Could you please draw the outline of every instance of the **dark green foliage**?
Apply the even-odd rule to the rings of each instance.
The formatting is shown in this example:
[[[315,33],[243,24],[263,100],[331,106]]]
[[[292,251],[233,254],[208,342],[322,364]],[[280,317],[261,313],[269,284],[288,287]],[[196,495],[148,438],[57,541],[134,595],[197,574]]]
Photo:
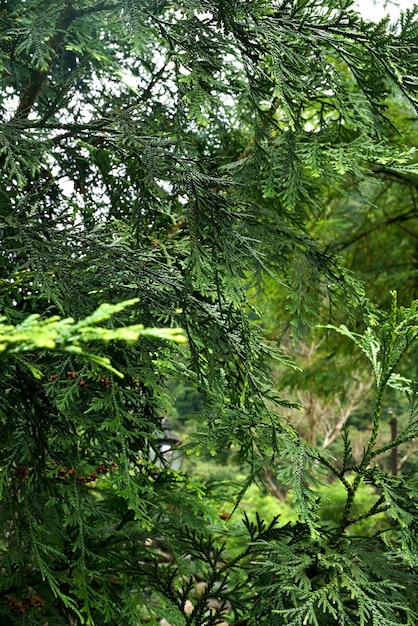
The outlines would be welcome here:
[[[288,295],[286,315],[296,327],[309,326],[328,304],[372,314],[361,284],[343,268],[333,251],[311,235],[311,222],[325,217],[331,187],[344,195],[348,178],[360,186],[386,167],[403,176],[415,175],[409,148],[396,131],[389,103],[400,99],[412,112],[416,105],[417,11],[407,11],[396,28],[364,22],[348,0],[214,1],[53,1],[10,2],[0,15],[0,164],[3,176],[0,186],[0,285],[1,329],[0,472],[2,495],[0,510],[0,617],[12,625],[79,624],[155,625],[163,618],[174,626],[214,626],[224,619],[271,624],[413,624],[416,617],[416,533],[415,474],[396,479],[372,464],[375,458],[395,445],[378,442],[385,385],[404,387],[411,401],[411,418],[395,442],[400,446],[416,437],[416,394],[414,384],[395,369],[401,356],[416,340],[416,308],[394,310],[378,337],[373,328],[360,337],[341,327],[370,358],[377,381],[376,405],[370,438],[362,459],[353,460],[348,433],[342,463],[303,440],[278,410],[292,405],[272,390],[270,362],[293,368],[290,358],[263,337],[257,308],[248,302],[248,290],[275,280]],[[237,507],[248,485],[265,479],[267,470],[286,488],[293,487],[299,522],[294,525],[246,521],[247,537],[222,521],[205,485],[170,466],[163,448],[177,390],[190,388],[199,396],[198,412],[189,419],[190,439],[184,451],[234,454],[248,473],[232,506]],[[341,482],[348,496],[334,529],[320,520],[320,487],[327,473]],[[389,510],[392,514],[382,534],[354,538],[348,531],[352,524]],[[352,517],[362,480],[375,487],[375,500],[367,511]],[[188,344],[169,342],[182,327]]]

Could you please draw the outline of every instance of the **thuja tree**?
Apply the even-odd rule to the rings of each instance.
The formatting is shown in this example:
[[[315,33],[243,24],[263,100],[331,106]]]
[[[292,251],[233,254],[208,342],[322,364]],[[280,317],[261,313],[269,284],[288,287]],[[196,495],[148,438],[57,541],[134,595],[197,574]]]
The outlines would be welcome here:
[[[344,190],[347,176],[359,184],[381,166],[412,172],[411,158],[385,107],[395,96],[415,108],[418,25],[415,12],[406,12],[397,25],[364,23],[349,0],[220,1],[148,2],[144,1],[11,2],[1,14],[0,48],[2,122],[0,127],[1,191],[1,333],[1,400],[0,613],[7,624],[136,624],[214,625],[226,620],[252,624],[411,624],[416,622],[415,527],[414,477],[391,478],[373,462],[392,445],[401,445],[416,435],[414,382],[393,377],[400,357],[416,340],[416,308],[398,311],[395,300],[389,322],[370,309],[360,286],[308,232],[307,223],[322,216],[330,186]],[[370,327],[363,339],[341,327],[369,357],[376,375],[376,408],[369,442],[361,459],[351,459],[350,436],[346,434],[344,459],[333,460],[307,443],[279,416],[280,399],[272,393],[267,363],[271,356],[288,363],[282,353],[262,339],[256,311],[247,302],[248,287],[262,285],[266,275],[288,284],[288,309],[298,326],[310,323],[311,312],[339,299],[365,312]],[[196,415],[188,452],[232,450],[248,468],[246,486],[269,471],[294,490],[300,521],[292,526],[246,522],[247,537],[228,542],[234,526],[217,518],[203,485],[169,466],[162,443],[173,402],[167,384],[173,380],[198,389],[205,410]],[[384,388],[396,383],[411,398],[411,419],[395,443],[378,443]],[[339,481],[347,495],[336,529],[320,524],[316,486],[324,471]],[[350,530],[358,522],[391,511],[380,534],[357,538]],[[356,496],[363,481],[373,485],[377,493],[367,512],[355,515]],[[187,340],[186,347],[166,340],[176,336],[181,327]],[[374,334],[377,322],[382,325],[382,338]]]

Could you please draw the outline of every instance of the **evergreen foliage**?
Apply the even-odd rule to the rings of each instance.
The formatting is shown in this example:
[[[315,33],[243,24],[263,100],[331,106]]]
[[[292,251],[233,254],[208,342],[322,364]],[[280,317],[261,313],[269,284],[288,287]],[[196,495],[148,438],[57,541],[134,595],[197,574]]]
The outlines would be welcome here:
[[[136,625],[214,626],[225,620],[252,625],[415,624],[417,620],[416,472],[393,477],[374,462],[378,456],[417,437],[416,385],[397,364],[417,340],[417,304],[399,309],[394,295],[388,320],[368,303],[362,286],[342,265],[333,252],[311,234],[311,223],[325,217],[331,188],[347,195],[347,179],[360,188],[385,168],[401,176],[415,176],[414,153],[397,129],[390,102],[399,101],[411,112],[417,108],[418,9],[407,10],[396,24],[365,22],[349,0],[184,0],[180,2],[119,0],[10,0],[0,16],[0,164],[3,176],[0,186],[0,349],[1,387],[0,620],[12,625]],[[293,404],[274,392],[269,368],[272,359],[287,368],[295,367],[287,355],[264,337],[256,308],[247,293],[274,280],[287,292],[286,316],[299,329],[311,325],[327,305],[359,310],[370,326],[363,334],[338,326],[369,359],[376,382],[375,405],[369,440],[361,458],[353,458],[351,432],[345,431],[341,460],[304,441],[279,411]],[[194,418],[193,431],[184,449],[188,453],[232,451],[248,471],[233,506],[236,510],[247,486],[271,472],[278,483],[292,489],[299,517],[296,524],[245,520],[244,529],[220,518],[208,486],[170,465],[165,446],[170,438],[166,423],[174,410],[173,383],[196,389],[204,407]],[[410,401],[410,419],[394,442],[381,442],[382,405],[390,385]],[[339,480],[347,496],[337,524],[325,524],[319,514],[326,477]],[[362,482],[374,487],[374,498],[366,512],[354,513]],[[382,529],[355,537],[351,527],[378,515]]]

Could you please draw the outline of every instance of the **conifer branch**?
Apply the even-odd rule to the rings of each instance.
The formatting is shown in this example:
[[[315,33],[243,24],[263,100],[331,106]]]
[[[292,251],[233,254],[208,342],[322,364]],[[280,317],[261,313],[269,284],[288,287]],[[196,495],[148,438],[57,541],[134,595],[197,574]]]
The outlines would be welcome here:
[[[74,20],[78,17],[79,13],[76,7],[74,0],[65,0],[64,6],[54,28],[54,34],[52,34],[47,44],[51,50],[50,59],[46,68],[42,70],[32,70],[30,81],[26,88],[20,96],[20,101],[14,116],[17,119],[24,119],[28,117],[50,70],[52,64],[54,59],[65,39],[67,32]]]

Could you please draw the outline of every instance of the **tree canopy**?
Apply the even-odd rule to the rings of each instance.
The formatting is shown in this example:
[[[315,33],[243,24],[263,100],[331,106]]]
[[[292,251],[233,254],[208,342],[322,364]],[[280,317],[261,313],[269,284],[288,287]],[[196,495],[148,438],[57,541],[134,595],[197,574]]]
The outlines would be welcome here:
[[[394,448],[411,445],[418,433],[415,370],[409,369],[418,335],[416,293],[416,158],[413,139],[418,103],[418,9],[406,10],[397,21],[365,22],[350,0],[56,0],[10,0],[0,13],[0,165],[3,175],[0,185],[0,496],[0,616],[7,624],[212,626],[229,623],[299,626],[416,624],[418,617],[416,469],[395,476],[381,459]],[[363,449],[354,448],[356,433],[340,424],[341,441],[332,453],[283,414],[296,405],[288,390],[307,386],[291,356],[299,336],[307,346],[317,322],[331,338],[319,355],[335,366],[334,352],[361,381],[371,381]],[[238,518],[239,503],[252,483],[291,490],[296,520]],[[234,460],[245,472],[231,497],[231,485],[199,478],[171,461],[173,456],[210,455]],[[394,441],[382,429],[387,396],[396,391],[406,414]],[[174,428],[181,388],[197,399],[181,449]],[[343,494],[334,522],[320,513],[333,489]],[[389,228],[395,224],[411,227],[400,243]],[[326,377],[320,362],[311,383],[317,391]],[[357,506],[366,488],[369,500],[361,510]],[[341,379],[334,376],[332,394]]]

